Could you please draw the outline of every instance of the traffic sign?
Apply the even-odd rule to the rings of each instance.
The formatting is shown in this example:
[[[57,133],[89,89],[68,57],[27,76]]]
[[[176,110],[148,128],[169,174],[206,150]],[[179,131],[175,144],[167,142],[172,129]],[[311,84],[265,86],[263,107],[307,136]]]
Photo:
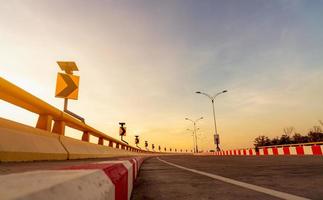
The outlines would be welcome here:
[[[120,124],[119,133],[120,136],[126,136],[126,127],[124,127],[125,123],[121,122],[118,124]]]
[[[57,61],[57,63],[61,69],[62,70],[64,71],[68,74],[73,74],[73,71],[78,71],[78,68],[75,62],[69,61]]]
[[[68,99],[72,99],[77,100],[78,98],[79,79],[79,76],[71,75],[70,74],[58,73],[57,78],[56,86],[56,90],[55,97]]]
[[[137,134],[135,137],[135,144],[138,145],[139,143],[139,136]]]

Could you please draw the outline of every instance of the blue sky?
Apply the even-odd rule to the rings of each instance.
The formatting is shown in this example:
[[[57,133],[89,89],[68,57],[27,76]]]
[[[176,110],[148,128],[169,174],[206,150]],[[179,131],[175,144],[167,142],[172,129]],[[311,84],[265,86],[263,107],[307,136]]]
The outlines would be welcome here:
[[[301,133],[305,132],[322,118],[323,32],[323,1],[301,1],[295,0],[267,1],[263,0],[231,1],[197,1],[181,0],[145,1],[136,0],[100,1],[12,1],[0,2],[0,70],[1,76],[15,83],[35,95],[58,107],[62,107],[62,100],[54,98],[55,82],[58,69],[55,62],[59,60],[75,60],[80,69],[81,82],[79,100],[70,104],[72,110],[87,118],[88,123],[117,138],[117,124],[120,120],[128,122],[129,141],[135,133],[157,144],[177,146],[184,148],[191,148],[191,139],[185,130],[191,126],[184,117],[197,118],[204,115],[205,120],[201,121],[201,146],[205,149],[212,148],[212,119],[211,106],[207,99],[193,93],[198,89],[212,94],[227,88],[229,92],[219,97],[216,103],[216,107],[221,138],[224,148],[251,147],[253,138],[260,134],[275,136],[281,134],[284,127],[293,126]],[[33,125],[36,118],[7,104],[1,101],[0,106],[4,108],[0,116]]]

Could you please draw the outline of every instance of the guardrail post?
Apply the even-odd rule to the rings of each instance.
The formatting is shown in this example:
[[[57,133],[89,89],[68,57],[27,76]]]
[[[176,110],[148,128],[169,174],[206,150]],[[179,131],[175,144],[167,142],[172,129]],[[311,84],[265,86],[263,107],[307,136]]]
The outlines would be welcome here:
[[[65,122],[61,120],[55,120],[52,132],[55,133],[62,135],[65,135]]]
[[[116,148],[119,149],[119,145],[120,144],[116,143]]]
[[[101,145],[105,144],[104,143],[104,141],[102,137],[101,136],[98,140],[98,144]]]
[[[37,123],[36,128],[42,129],[50,132],[51,130],[53,117],[49,115],[45,114],[40,114],[38,118],[38,119]]]
[[[90,138],[90,135],[88,131],[84,131],[82,137],[82,141],[89,142]]]
[[[113,147],[113,142],[111,141],[109,141],[109,147]]]

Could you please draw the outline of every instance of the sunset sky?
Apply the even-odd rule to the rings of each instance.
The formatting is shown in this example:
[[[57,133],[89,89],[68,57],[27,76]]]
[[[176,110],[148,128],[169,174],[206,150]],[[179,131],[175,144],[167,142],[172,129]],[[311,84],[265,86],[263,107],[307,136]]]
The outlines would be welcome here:
[[[118,121],[126,121],[128,132],[126,139],[133,145],[135,134],[140,134],[142,147],[145,140],[158,145],[175,148],[192,149],[192,138],[187,128],[192,129],[192,123],[184,119],[204,117],[198,124],[200,137],[198,143],[204,150],[214,148],[213,139],[213,120],[211,102],[204,96],[194,93],[198,90],[213,94],[225,89],[229,92],[218,96],[216,103],[216,114],[221,143],[223,149],[251,147],[256,136],[263,134],[272,137],[282,135],[284,127],[294,126],[297,132],[305,133],[323,117],[323,1],[275,0],[218,1],[214,0],[120,0],[110,1],[96,0],[86,1],[9,0],[0,2],[0,76],[15,84],[47,102],[61,109],[63,105],[63,99],[55,98],[56,73],[61,71],[55,61],[75,61],[80,71],[75,74],[80,75],[79,101],[70,101],[68,109],[86,118],[88,124],[114,137],[118,137]],[[34,126],[38,116],[0,100],[0,117],[10,119]],[[80,134],[68,129],[67,135],[80,138]]]

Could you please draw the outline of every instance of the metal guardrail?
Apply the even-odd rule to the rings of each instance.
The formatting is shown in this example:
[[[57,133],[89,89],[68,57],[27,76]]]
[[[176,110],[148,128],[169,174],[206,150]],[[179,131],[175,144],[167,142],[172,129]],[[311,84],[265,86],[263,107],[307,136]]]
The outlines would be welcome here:
[[[39,115],[37,123],[36,128],[42,129],[57,134],[64,135],[65,131],[65,126],[78,130],[83,132],[82,141],[89,142],[89,136],[92,135],[98,138],[98,145],[104,145],[104,140],[109,141],[109,147],[115,147],[112,145],[116,143],[115,148],[119,148],[124,149],[130,151],[138,152],[155,153],[153,152],[144,150],[131,146],[120,141],[103,133],[96,129],[82,122],[68,114],[56,108],[24,90],[13,84],[1,77],[0,78],[0,99],[17,106]],[[51,125],[54,120],[54,126]]]

